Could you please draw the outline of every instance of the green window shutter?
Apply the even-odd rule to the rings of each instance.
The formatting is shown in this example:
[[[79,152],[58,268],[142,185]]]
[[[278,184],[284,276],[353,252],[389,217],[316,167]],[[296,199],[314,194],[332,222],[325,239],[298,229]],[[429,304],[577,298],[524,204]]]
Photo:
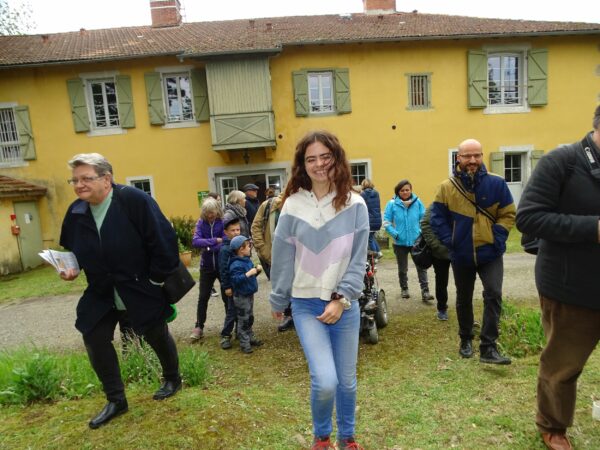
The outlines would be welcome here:
[[[338,114],[342,114],[351,113],[350,81],[349,80],[349,69],[335,69],[335,93],[336,109]]]
[[[135,118],[132,94],[131,79],[129,75],[116,75],[116,85],[118,104],[119,121],[121,128],[135,128]]]
[[[503,152],[492,152],[490,155],[491,172],[504,177],[505,163],[504,165],[505,160],[505,156]]]
[[[89,131],[90,127],[90,123],[84,90],[84,86],[82,80],[78,78],[67,80],[67,85],[70,102],[75,132],[80,132]]]
[[[542,106],[547,104],[547,73],[548,51],[545,49],[537,49],[528,51],[528,104],[531,106]]]
[[[210,118],[206,72],[202,70],[193,69],[191,72],[192,87],[194,103],[195,119],[198,122],[207,122]]]
[[[148,110],[150,121],[151,124],[156,125],[165,124],[165,116],[163,98],[162,82],[160,73],[156,72],[149,72],[144,74],[147,98]]]
[[[540,150],[533,150],[531,153],[531,165],[532,171],[536,166],[538,162],[544,154],[544,151]]]
[[[295,112],[297,117],[305,116],[309,115],[308,83],[307,71],[294,71],[292,75],[293,77],[294,98],[295,106]]]
[[[36,153],[34,140],[30,118],[29,114],[29,110],[27,106],[17,106],[14,110],[17,129],[19,137],[19,143],[21,154],[24,160],[36,160]]]
[[[487,53],[482,51],[470,50],[468,53],[468,108],[486,108],[488,103],[487,84],[488,80],[487,65]]]

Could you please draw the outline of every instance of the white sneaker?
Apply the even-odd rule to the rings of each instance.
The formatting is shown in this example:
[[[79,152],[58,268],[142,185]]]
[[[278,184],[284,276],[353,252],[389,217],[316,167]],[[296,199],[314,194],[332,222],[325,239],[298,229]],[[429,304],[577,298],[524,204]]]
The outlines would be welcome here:
[[[203,338],[203,331],[201,328],[197,327],[196,326],[193,330],[191,336],[190,334],[190,339],[193,341],[197,341]]]

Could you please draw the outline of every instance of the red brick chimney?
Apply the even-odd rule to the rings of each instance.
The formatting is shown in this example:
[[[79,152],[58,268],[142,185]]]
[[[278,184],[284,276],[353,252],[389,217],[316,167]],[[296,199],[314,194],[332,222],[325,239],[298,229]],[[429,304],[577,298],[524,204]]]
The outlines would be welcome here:
[[[182,18],[180,10],[181,6],[179,0],[150,0],[150,4],[152,21],[152,27],[166,27],[177,26],[181,24]]]
[[[363,0],[364,14],[391,14],[396,12],[396,0]]]

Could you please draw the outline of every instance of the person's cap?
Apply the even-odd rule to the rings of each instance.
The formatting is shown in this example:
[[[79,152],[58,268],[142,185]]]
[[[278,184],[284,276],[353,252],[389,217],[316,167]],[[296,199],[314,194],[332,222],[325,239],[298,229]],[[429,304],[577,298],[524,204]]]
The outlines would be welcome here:
[[[239,223],[239,219],[237,216],[227,215],[223,218],[223,228],[225,229],[232,223]]]
[[[248,240],[248,238],[242,235],[241,235],[234,237],[231,241],[230,246],[231,250],[236,251]]]
[[[248,183],[242,187],[242,190],[243,192],[255,190],[258,191],[259,189],[260,188],[256,185],[252,183]]]

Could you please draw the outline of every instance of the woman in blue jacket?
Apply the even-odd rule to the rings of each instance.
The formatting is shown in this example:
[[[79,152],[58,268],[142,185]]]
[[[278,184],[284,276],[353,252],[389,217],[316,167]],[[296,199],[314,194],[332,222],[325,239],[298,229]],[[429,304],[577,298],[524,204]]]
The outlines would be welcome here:
[[[412,186],[408,179],[403,179],[394,188],[395,197],[387,203],[384,215],[384,226],[386,231],[393,239],[393,247],[397,262],[399,279],[402,298],[409,298],[408,281],[408,254],[420,232],[420,222],[425,213],[425,207],[418,197],[412,191]],[[435,298],[429,293],[427,270],[416,266],[423,302],[428,303]]]

